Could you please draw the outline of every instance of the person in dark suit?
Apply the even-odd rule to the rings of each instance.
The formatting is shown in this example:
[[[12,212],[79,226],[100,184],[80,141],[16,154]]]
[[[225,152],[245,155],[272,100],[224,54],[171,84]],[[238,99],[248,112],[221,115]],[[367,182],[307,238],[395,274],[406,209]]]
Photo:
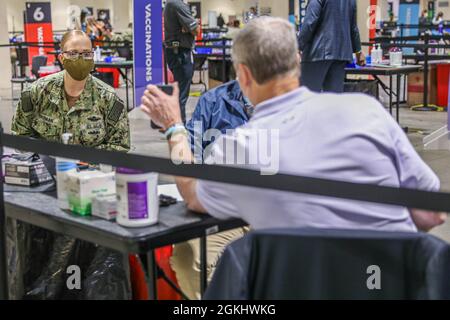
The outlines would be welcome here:
[[[302,54],[302,67],[301,84],[313,91],[320,92],[322,91],[339,93],[344,91],[345,70],[346,64],[353,60],[353,53],[356,53],[357,63],[361,65],[365,65],[365,57],[361,50],[361,43],[359,31],[357,24],[357,15],[356,0],[310,0],[308,4],[305,19],[302,25],[299,37],[299,47]]]
[[[225,20],[222,14],[220,14],[217,19],[217,24],[219,28],[223,28],[223,27],[225,24]]]

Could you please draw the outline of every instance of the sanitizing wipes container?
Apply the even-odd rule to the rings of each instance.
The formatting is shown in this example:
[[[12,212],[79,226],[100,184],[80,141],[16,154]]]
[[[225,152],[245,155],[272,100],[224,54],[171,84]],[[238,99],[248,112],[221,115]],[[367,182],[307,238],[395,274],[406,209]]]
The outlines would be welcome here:
[[[77,161],[69,159],[60,158],[56,158],[56,168],[57,190],[57,195],[59,208],[63,210],[69,210],[70,208],[68,201],[68,189],[67,191],[68,174],[72,173],[77,172]],[[63,144],[68,145],[70,140],[72,138],[72,134],[68,133],[63,133],[61,139],[62,137]]]
[[[118,202],[118,208],[117,223],[126,227],[146,227],[157,223],[159,214],[159,199],[157,190],[158,182],[158,173],[145,173],[141,171],[123,168],[116,169],[116,178]]]

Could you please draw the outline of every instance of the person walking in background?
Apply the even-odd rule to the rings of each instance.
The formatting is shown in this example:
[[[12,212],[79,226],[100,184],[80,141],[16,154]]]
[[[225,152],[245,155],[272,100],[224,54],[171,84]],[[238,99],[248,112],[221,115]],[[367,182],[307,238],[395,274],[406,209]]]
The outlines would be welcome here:
[[[439,25],[443,23],[444,21],[444,16],[443,12],[439,12],[433,19],[433,22],[432,20],[433,25]]]
[[[426,9],[425,8],[422,12],[422,13],[419,19],[419,24],[422,25],[427,25],[429,22],[428,14],[428,10]]]
[[[247,13],[245,14],[244,19],[245,24],[247,24],[254,19],[258,18],[258,11],[256,7],[251,7]]]
[[[194,61],[192,52],[196,37],[200,31],[200,27],[197,20],[193,16],[189,7],[183,0],[168,0],[164,11],[165,47],[165,57],[169,68],[172,72],[176,81],[180,84],[180,105],[183,123],[186,123],[186,104],[189,96],[192,79],[194,72]]]
[[[225,22],[224,18],[222,14],[220,14],[217,19],[217,24],[219,28],[223,28],[225,24]]]
[[[233,40],[241,29],[240,27],[241,23],[239,20],[234,20],[232,24],[228,29],[228,31],[226,35],[225,36],[226,38],[231,39]]]
[[[347,63],[353,61],[353,52],[356,56],[357,62],[360,66],[365,64],[365,57],[361,50],[361,43],[359,31],[357,24],[357,13],[356,0],[310,0],[308,4],[305,19],[302,25],[299,37],[299,46],[302,56],[302,66],[301,83],[313,91],[320,92],[322,91],[339,93],[344,91],[345,69]]]
[[[425,10],[423,10],[421,15],[419,19],[420,33],[421,34],[425,33],[429,24],[428,11],[426,8]]]

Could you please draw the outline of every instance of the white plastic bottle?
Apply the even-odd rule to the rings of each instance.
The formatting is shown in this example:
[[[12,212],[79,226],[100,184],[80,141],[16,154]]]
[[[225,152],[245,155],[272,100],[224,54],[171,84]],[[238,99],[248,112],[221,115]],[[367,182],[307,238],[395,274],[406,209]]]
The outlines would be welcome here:
[[[56,158],[56,170],[57,190],[57,194],[58,202],[60,209],[65,210],[69,210],[68,196],[67,189],[67,178],[68,174],[72,172],[76,172],[77,168],[77,163],[73,160],[61,158]],[[72,134],[66,133],[62,135],[62,139],[64,144],[69,144],[70,139],[72,138]]]
[[[100,62],[102,59],[102,55],[101,48],[98,46],[97,45],[95,50],[94,57],[95,62]]]
[[[118,206],[117,223],[125,227],[146,227],[158,223],[159,213],[159,199],[157,190],[158,182],[158,173],[145,173],[141,171],[134,170],[123,168],[118,168],[116,172],[116,178],[118,202]]]
[[[383,59],[383,52],[380,46],[380,44],[377,44],[375,48],[372,52],[372,63],[375,64],[381,64]]]

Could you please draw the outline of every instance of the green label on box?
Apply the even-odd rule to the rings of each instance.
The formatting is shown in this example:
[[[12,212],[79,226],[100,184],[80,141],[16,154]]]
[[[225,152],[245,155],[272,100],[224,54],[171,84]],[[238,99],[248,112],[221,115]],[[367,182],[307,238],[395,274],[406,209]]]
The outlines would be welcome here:
[[[68,200],[70,209],[73,213],[79,215],[83,216],[87,216],[91,215],[92,211],[92,205],[91,201],[83,201],[75,197],[71,196],[69,196]]]

